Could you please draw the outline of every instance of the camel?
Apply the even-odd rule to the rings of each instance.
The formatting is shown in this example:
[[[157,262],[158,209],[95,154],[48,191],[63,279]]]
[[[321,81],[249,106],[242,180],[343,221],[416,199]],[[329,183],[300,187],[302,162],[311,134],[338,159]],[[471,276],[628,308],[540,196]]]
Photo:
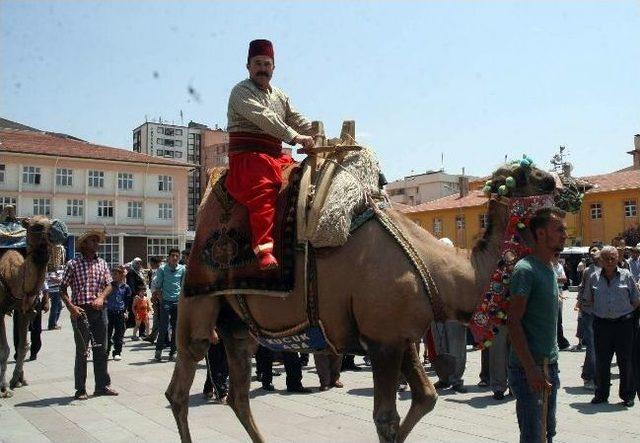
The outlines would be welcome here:
[[[28,325],[34,315],[33,306],[45,279],[48,264],[51,257],[54,245],[63,243],[66,238],[66,228],[60,221],[53,221],[43,216],[21,219],[19,223],[26,229],[26,255],[15,249],[8,249],[0,258],[0,396],[7,398],[12,395],[5,378],[8,358],[10,353],[5,324],[5,315],[12,313],[14,309],[20,309],[23,314],[13,321],[19,321],[19,343],[14,371],[9,385],[11,389],[27,385],[23,368],[27,345],[27,335]]]
[[[416,271],[398,244],[376,219],[370,220],[352,234],[345,245],[317,254],[318,293],[319,313],[328,337],[338,351],[344,353],[368,354],[371,361],[374,389],[373,417],[380,442],[402,442],[422,417],[434,408],[437,394],[420,361],[415,345],[434,319],[436,308],[448,318],[468,321],[479,302],[499,259],[502,236],[508,222],[507,198],[495,195],[488,202],[489,227],[470,253],[451,248],[392,208],[382,210],[400,229],[428,268],[440,298],[430,298]],[[231,382],[228,403],[254,443],[264,441],[251,412],[249,398],[252,338],[242,320],[242,312],[235,296],[202,296],[180,297],[177,337],[178,354],[172,378],[165,395],[169,399],[182,442],[191,442],[188,424],[188,400],[197,362],[204,358],[215,326],[225,339]],[[246,303],[256,322],[269,331],[285,330],[305,316],[303,285],[297,283],[293,293],[286,298],[247,295]],[[553,193],[556,183],[550,174],[531,166],[514,163],[501,166],[491,177],[496,190],[510,176],[515,179],[515,186],[510,193],[511,198]],[[400,373],[406,377],[412,392],[410,409],[401,424],[396,407],[396,394]],[[300,255],[296,262],[297,282],[303,282],[304,260]],[[207,196],[202,204],[212,204]]]

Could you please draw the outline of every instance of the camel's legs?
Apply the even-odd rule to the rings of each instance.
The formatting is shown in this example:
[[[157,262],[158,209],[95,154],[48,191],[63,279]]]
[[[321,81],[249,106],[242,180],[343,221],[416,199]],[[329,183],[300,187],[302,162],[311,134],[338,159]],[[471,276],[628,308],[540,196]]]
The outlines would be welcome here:
[[[400,419],[396,407],[396,394],[397,390],[402,357],[406,346],[400,345],[396,346],[388,345],[383,346],[369,346],[369,353],[372,367],[374,386],[374,407],[373,416],[380,442],[383,443],[392,443],[397,441],[398,432]]]
[[[179,349],[177,353],[177,358],[171,381],[165,393],[166,397],[169,401],[177,424],[180,437],[183,443],[188,443],[192,442],[188,425],[188,409],[189,391],[192,385],[196,369],[197,363],[191,354],[185,350]]]
[[[415,344],[410,344],[404,355],[402,362],[402,372],[405,376],[411,388],[412,401],[410,409],[401,424],[397,439],[398,442],[403,442],[413,428],[425,414],[433,410],[437,399],[437,394],[422,365]]]
[[[236,322],[233,326],[233,331],[222,327],[221,331],[225,345],[227,355],[230,379],[230,387],[228,395],[228,403],[234,411],[236,415],[248,433],[253,442],[264,442],[264,439],[257,427],[250,408],[249,397],[251,367],[252,341],[245,326]]]
[[[11,389],[18,387],[25,386],[28,384],[24,377],[24,361],[26,356],[27,346],[28,345],[27,338],[28,327],[29,323],[34,316],[34,312],[30,310],[25,313],[21,312],[18,318],[14,317],[13,321],[18,321],[18,331],[19,335],[18,342],[18,346],[16,350],[17,356],[12,378],[11,377],[10,385]]]
[[[0,397],[6,398],[12,395],[10,390],[8,389],[8,385],[6,381],[6,373],[8,358],[10,353],[10,349],[8,344],[6,331],[5,320],[5,315],[0,313]]]

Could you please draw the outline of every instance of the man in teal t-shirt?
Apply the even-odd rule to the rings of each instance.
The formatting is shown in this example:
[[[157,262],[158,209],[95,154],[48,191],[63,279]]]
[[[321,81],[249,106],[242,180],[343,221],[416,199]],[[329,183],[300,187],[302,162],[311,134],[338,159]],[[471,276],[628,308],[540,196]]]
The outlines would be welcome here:
[[[508,330],[512,345],[509,372],[509,384],[516,398],[516,409],[520,433],[520,442],[546,441],[550,442],[556,433],[556,400],[559,384],[557,360],[558,356],[557,333],[558,303],[558,286],[551,262],[555,253],[562,251],[567,237],[563,211],[556,208],[541,208],[533,215],[529,226],[534,238],[535,243],[532,255],[525,257],[516,264],[510,283],[511,301],[508,316]],[[545,397],[547,405],[546,420],[543,420]]]
[[[155,360],[159,362],[161,358],[162,351],[166,344],[168,335],[168,330],[170,325],[172,331],[171,335],[169,359],[173,361],[176,351],[176,345],[175,336],[176,336],[178,300],[180,295],[185,274],[186,274],[186,267],[178,263],[180,259],[180,251],[177,249],[170,249],[166,264],[159,268],[153,281],[152,286],[154,291],[153,296],[159,300],[160,315],[159,317],[160,323],[156,345]]]
[[[534,361],[538,365],[542,365],[546,358],[548,363],[557,363],[558,355],[557,333],[551,328],[557,324],[558,314],[558,287],[553,269],[534,255],[529,255],[518,262],[515,267],[510,282],[510,293],[526,298],[527,307],[521,320],[528,347]],[[523,367],[516,352],[511,348],[510,359],[510,365]]]

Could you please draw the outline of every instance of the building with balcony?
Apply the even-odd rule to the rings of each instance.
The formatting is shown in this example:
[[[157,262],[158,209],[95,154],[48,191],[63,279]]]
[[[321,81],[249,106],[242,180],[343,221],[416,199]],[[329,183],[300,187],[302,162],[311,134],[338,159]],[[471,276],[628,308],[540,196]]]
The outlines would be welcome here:
[[[184,248],[187,237],[187,185],[189,170],[194,168],[188,163],[90,143],[64,135],[43,132],[36,130],[0,128],[0,206],[15,204],[19,216],[43,215],[64,220],[71,234],[67,247],[68,256],[73,257],[76,237],[89,229],[105,229],[108,239],[101,246],[101,256],[111,264],[127,262],[137,256],[146,260],[150,256],[165,256],[170,247]]]

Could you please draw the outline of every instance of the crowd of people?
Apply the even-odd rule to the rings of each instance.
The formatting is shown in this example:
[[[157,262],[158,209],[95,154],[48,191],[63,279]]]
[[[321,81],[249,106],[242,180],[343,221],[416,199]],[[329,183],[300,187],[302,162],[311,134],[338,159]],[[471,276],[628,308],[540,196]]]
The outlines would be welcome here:
[[[107,360],[122,361],[126,330],[132,331],[128,338],[131,342],[143,340],[155,346],[155,362],[163,362],[163,351],[168,348],[168,361],[174,361],[176,353],[175,333],[178,315],[178,304],[185,275],[188,252],[172,248],[166,257],[150,257],[146,270],[140,258],[134,258],[131,262],[110,268],[97,254],[99,243],[105,240],[102,231],[90,231],[77,238],[78,256],[57,269],[52,269],[48,272],[38,301],[35,305],[36,315],[30,323],[30,360],[35,360],[42,345],[41,336],[42,314],[48,312],[47,329],[53,331],[61,329],[60,315],[64,307],[69,311],[76,349],[74,371],[76,400],[88,399],[86,385],[87,359],[92,354],[95,380],[95,395],[119,395],[112,387]],[[309,363],[309,355],[296,353],[276,353],[258,344],[256,350],[256,377],[266,392],[275,390],[272,379],[281,374],[272,370],[274,361],[283,361],[286,374],[286,388],[288,392],[307,393],[312,391],[302,385],[302,368]],[[207,375],[203,391],[205,397],[225,403],[228,390],[228,369],[223,341],[215,331],[206,359]],[[340,370],[360,370],[351,356],[331,356],[316,354],[314,358],[320,382],[320,390],[343,386],[340,380]],[[16,318],[21,314],[17,309],[14,314]]]
[[[529,407],[537,402],[535,395],[546,391],[549,408],[548,437],[555,434],[555,396],[559,382],[557,365],[558,351],[585,352],[581,375],[586,389],[594,391],[593,404],[606,403],[610,395],[612,358],[615,354],[620,374],[618,394],[624,407],[633,407],[636,394],[640,397],[640,379],[638,315],[640,304],[640,244],[630,248],[619,242],[614,246],[592,247],[588,256],[579,262],[574,274],[578,280],[569,282],[561,254],[563,242],[560,234],[551,244],[549,239],[533,251],[540,251],[541,258],[534,253],[517,263],[510,285],[512,300],[508,323],[500,327],[491,347],[482,351],[478,386],[490,388],[494,399],[501,401],[508,395],[516,396],[521,435],[535,438],[541,417],[537,409]],[[178,315],[178,304],[186,271],[188,252],[172,248],[164,258],[150,257],[147,270],[143,268],[141,258],[109,269],[107,263],[97,255],[99,243],[104,240],[102,231],[89,231],[77,239],[78,256],[59,269],[48,271],[41,295],[35,306],[36,315],[30,325],[30,359],[35,360],[42,345],[41,334],[44,313],[48,313],[47,330],[61,329],[60,315],[64,305],[69,312],[74,335],[76,353],[74,366],[75,398],[81,400],[88,398],[86,386],[87,358],[92,353],[95,382],[94,395],[119,395],[112,387],[108,367],[109,358],[116,362],[123,359],[125,332],[131,328],[130,341],[144,340],[154,345],[156,362],[163,362],[162,352],[168,347],[168,361],[174,361],[176,352],[175,333]],[[437,372],[438,380],[433,386],[439,390],[450,389],[459,393],[467,392],[464,381],[467,353],[475,345],[465,325],[455,320],[449,320],[444,323],[434,323],[424,336],[424,364]],[[303,367],[309,364],[309,354],[277,353],[257,344],[255,354],[257,379],[264,391],[273,391],[274,360],[280,360],[284,365],[287,392],[307,393],[312,391],[302,385]],[[203,396],[225,403],[229,386],[229,376],[223,340],[214,332],[206,360],[207,373]],[[362,370],[355,364],[353,355],[332,355],[314,354],[321,391],[343,387],[340,375],[343,370]],[[564,335],[562,324],[562,302],[570,292],[563,291],[572,283],[577,289],[575,306],[578,316],[577,343],[573,347]],[[453,357],[454,365],[449,371],[438,372],[435,362],[443,354]],[[407,389],[406,381],[400,379],[398,391]]]

